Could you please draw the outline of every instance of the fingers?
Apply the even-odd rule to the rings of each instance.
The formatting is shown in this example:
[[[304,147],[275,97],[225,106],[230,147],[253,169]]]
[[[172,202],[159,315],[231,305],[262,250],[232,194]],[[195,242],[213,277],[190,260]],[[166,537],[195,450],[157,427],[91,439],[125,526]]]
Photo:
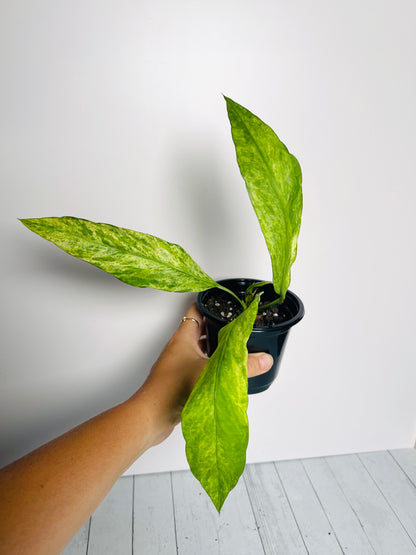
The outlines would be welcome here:
[[[247,370],[248,377],[253,377],[258,375],[263,374],[268,371],[272,367],[273,363],[273,358],[270,354],[264,353],[253,353],[248,355]]]
[[[181,341],[184,341],[194,349],[196,349],[197,353],[203,358],[207,358],[206,353],[205,323],[202,316],[198,310],[194,302],[189,308],[180,323],[174,336]]]
[[[194,338],[198,341],[202,333],[203,323],[203,317],[200,313],[197,308],[196,303],[193,303],[188,309],[185,315],[183,320],[181,320],[178,332],[185,334]]]

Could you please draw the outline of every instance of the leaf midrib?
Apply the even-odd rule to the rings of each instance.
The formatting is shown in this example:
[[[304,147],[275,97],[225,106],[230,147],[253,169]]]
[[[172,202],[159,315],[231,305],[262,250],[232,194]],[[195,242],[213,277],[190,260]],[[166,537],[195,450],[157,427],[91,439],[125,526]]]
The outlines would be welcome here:
[[[276,191],[277,190],[280,202],[283,196],[279,193],[279,189],[278,184],[275,178],[274,173],[267,160],[264,156],[259,146],[257,141],[248,127],[238,112],[235,111],[240,122],[247,132],[251,138],[254,145],[268,171],[269,177],[270,175]],[[287,246],[288,240],[287,240],[290,235],[288,227],[288,218],[284,216],[285,226],[285,230],[286,240],[284,244],[285,255],[284,260],[288,260],[287,252],[289,251]],[[285,262],[284,269],[284,276],[287,272],[287,265]],[[286,204],[282,202],[281,204],[285,206],[285,210],[287,213],[287,208]],[[280,285],[282,286],[282,282]]]
[[[216,399],[217,391],[218,375],[221,369],[222,365],[222,361],[225,355],[225,349],[223,348],[220,353],[220,355],[217,366],[217,371],[215,375],[214,394],[214,408],[215,436],[215,447],[216,445],[215,454],[215,460],[217,480],[217,488],[218,494],[221,490],[219,480],[220,468],[219,470],[218,449],[218,438],[217,415],[217,404]],[[226,330],[227,335],[224,339],[224,346],[228,343],[230,335],[233,331],[230,329]]]
[[[181,274],[194,279],[196,277],[205,283],[211,285],[211,283],[215,283],[215,281],[210,282],[195,274],[192,274],[183,270],[183,269],[178,268],[170,263],[166,262],[161,263],[157,258],[151,257],[146,253],[141,256],[142,259],[152,261],[150,262],[156,263],[160,266],[164,266],[172,269]],[[134,251],[130,251],[125,247],[112,247],[104,243],[100,236],[100,242],[103,247],[109,249],[114,249],[115,251],[125,255],[127,254],[136,258],[140,259],[140,255],[135,253]],[[84,240],[87,244],[91,244],[94,246],[93,242],[87,240],[78,234],[75,235],[75,236]],[[57,246],[63,250],[66,250],[58,245]],[[152,236],[143,233],[142,235]],[[78,258],[81,258],[76,255],[72,255]],[[92,236],[91,232],[89,236]],[[194,262],[196,265],[198,264]]]

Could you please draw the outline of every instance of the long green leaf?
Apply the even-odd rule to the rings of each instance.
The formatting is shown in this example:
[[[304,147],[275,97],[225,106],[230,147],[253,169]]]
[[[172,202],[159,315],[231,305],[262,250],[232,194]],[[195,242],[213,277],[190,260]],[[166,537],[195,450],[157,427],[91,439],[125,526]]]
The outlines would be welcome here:
[[[167,291],[186,292],[197,292],[216,286],[216,282],[206,274],[202,270],[181,247],[150,235],[107,224],[97,223],[74,217],[51,217],[35,219],[21,219],[22,223],[31,230],[72,255],[88,262],[104,270],[124,282],[137,287],[150,287]]]
[[[217,348],[211,357],[192,392],[182,414],[182,429],[186,444],[186,454],[191,470],[209,495],[219,512],[229,492],[233,489],[244,469],[246,452],[248,441],[248,422],[246,412],[248,403],[247,382],[247,350],[246,343],[251,332],[258,307],[259,298],[257,296],[248,308],[236,319],[221,329]]]
[[[248,110],[230,99],[225,97],[239,167],[246,184],[249,195],[260,224],[272,261],[274,288],[283,301],[291,279],[290,269],[296,257],[298,236],[300,228],[302,208],[302,184],[301,170],[298,162],[269,126]]]

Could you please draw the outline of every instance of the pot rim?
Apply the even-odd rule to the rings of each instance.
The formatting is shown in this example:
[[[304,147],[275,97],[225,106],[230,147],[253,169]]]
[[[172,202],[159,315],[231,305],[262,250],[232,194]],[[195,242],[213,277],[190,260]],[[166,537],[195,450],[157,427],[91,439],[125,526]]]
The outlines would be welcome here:
[[[302,301],[296,294],[289,290],[287,290],[286,297],[284,303],[288,298],[295,306],[295,311],[291,318],[270,327],[256,326],[253,327],[253,333],[270,333],[283,332],[289,329],[300,321],[304,315],[304,306]],[[197,299],[197,307],[203,316],[208,317],[212,320],[225,326],[228,322],[211,313],[202,303],[202,299],[205,294],[218,288],[214,287],[199,293]],[[222,284],[226,282],[245,282],[254,283],[262,281],[249,278],[229,278],[220,280],[216,283]]]

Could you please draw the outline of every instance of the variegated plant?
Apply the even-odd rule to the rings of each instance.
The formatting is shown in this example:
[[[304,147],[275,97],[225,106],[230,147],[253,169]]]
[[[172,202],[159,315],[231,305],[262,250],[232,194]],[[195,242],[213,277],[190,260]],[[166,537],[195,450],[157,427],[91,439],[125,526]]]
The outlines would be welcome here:
[[[259,304],[259,298],[252,286],[243,299],[238,298],[241,308],[241,314],[221,330],[217,349],[211,357],[199,379],[182,413],[182,429],[186,444],[186,454],[192,472],[201,483],[219,512],[230,490],[235,486],[244,468],[248,438],[247,403],[247,341],[253,327]],[[238,164],[263,233],[271,257],[274,289],[281,304],[284,300],[290,281],[291,266],[295,260],[302,208],[301,170],[297,160],[288,150],[271,128],[249,111],[227,97],[227,107]],[[207,275],[181,247],[150,235],[110,225],[73,217],[48,217],[36,219],[21,219],[22,223],[31,230],[76,257],[95,265],[130,285],[179,292],[199,292],[214,287],[224,289],[237,298],[234,294]]]

